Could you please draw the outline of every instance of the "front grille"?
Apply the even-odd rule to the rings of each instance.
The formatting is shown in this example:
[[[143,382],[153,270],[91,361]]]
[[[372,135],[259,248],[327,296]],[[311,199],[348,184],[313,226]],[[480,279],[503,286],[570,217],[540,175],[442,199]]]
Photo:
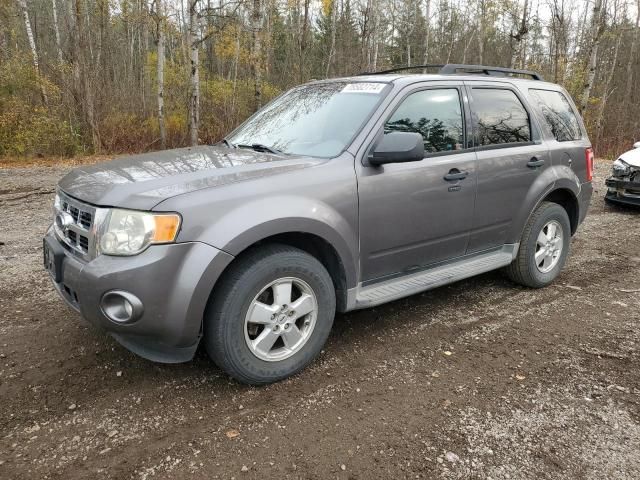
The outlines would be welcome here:
[[[57,236],[62,242],[66,249],[75,255],[88,261],[95,256],[95,233],[94,224],[96,213],[96,208],[73,198],[61,192],[58,192],[59,199],[54,210],[54,225]]]
[[[92,221],[93,217],[91,213],[87,212],[81,212],[79,216],[79,223],[87,229],[90,229],[92,225]]]

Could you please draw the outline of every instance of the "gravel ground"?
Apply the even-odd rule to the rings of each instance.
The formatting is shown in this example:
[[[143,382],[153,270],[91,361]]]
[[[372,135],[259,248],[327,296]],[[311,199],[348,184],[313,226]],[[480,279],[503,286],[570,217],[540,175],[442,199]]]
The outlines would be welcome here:
[[[597,162],[596,190],[588,218],[574,238],[570,260],[556,284],[542,290],[528,290],[512,284],[499,273],[492,273],[373,309],[339,316],[323,355],[312,366],[293,379],[262,388],[244,387],[226,378],[200,351],[193,362],[181,365],[158,365],[139,359],[84,322],[58,299],[41,267],[41,239],[50,219],[54,184],[70,167],[7,168],[0,173],[0,479],[56,478],[306,478],[452,478],[638,479],[640,470],[640,212],[605,206],[602,199],[609,163]]]

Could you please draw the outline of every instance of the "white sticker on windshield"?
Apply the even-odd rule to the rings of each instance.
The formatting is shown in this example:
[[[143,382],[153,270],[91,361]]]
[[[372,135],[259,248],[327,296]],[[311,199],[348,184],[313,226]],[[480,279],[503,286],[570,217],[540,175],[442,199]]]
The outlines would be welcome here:
[[[360,93],[373,93],[377,94],[381,92],[386,85],[382,83],[373,83],[361,82],[359,83],[354,83],[346,85],[341,92]]]

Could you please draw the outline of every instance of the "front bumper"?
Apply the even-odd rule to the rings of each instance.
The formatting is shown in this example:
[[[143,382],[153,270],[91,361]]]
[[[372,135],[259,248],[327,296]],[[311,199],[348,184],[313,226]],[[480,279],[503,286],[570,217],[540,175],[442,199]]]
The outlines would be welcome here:
[[[640,206],[640,182],[621,179],[613,177],[609,177],[605,182],[608,189],[605,198],[608,202],[612,202],[627,205],[636,206]]]
[[[193,358],[202,332],[202,321],[207,302],[213,286],[233,257],[204,243],[195,242],[152,246],[139,255],[128,257],[100,256],[89,262],[84,262],[63,248],[51,228],[45,236],[45,242],[62,252],[57,278],[52,277],[53,285],[66,303],[81,314],[84,319],[108,333],[129,350],[149,360],[166,363],[184,362]],[[114,290],[126,291],[134,295],[142,302],[144,309],[140,318],[130,323],[118,323],[111,320],[104,314],[100,305],[104,294]]]

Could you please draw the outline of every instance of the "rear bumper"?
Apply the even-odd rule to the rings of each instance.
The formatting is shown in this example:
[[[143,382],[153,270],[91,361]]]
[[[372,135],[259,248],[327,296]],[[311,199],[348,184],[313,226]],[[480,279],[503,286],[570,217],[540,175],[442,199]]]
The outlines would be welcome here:
[[[66,303],[81,314],[84,319],[108,333],[129,350],[149,360],[166,363],[176,363],[190,360],[194,355],[201,336],[203,315],[213,286],[233,257],[204,243],[195,242],[167,245],[154,245],[139,255],[128,257],[99,256],[86,264],[64,249],[58,281],[52,277],[53,285]],[[104,294],[114,290],[125,291],[137,297],[143,305],[143,311],[139,318],[129,323],[118,323],[107,317],[100,306]],[[60,245],[53,232],[49,231],[44,239],[50,244]]]
[[[636,206],[640,206],[640,182],[635,182],[609,177],[605,182],[608,189],[605,198],[606,201],[625,205]]]
[[[578,226],[582,223],[586,217],[590,204],[591,199],[593,192],[593,186],[591,182],[586,182],[581,185],[578,201],[579,208],[578,209],[579,213]]]

